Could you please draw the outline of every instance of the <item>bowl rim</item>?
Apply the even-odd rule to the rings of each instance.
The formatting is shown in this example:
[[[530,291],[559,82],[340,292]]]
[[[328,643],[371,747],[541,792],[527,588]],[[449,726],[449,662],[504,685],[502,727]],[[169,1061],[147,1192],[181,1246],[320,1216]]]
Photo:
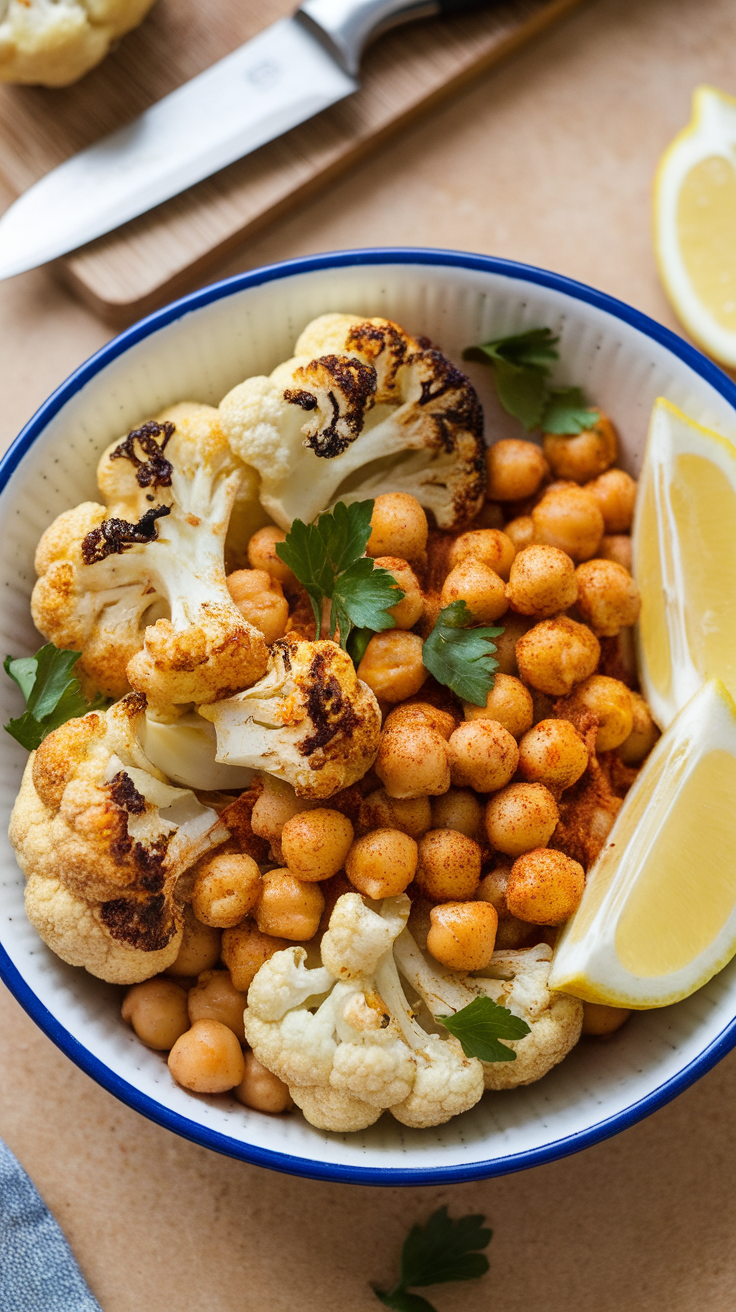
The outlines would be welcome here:
[[[512,1173],[563,1158],[625,1130],[666,1104],[714,1067],[736,1044],[736,1017],[692,1061],[638,1101],[583,1130],[518,1153],[465,1164],[419,1168],[352,1165],[319,1161],[239,1141],[174,1112],[120,1077],[79,1042],[37,997],[0,943],[0,977],[31,1019],[77,1066],[109,1092],[145,1117],[189,1140],[233,1158],[284,1173],[322,1180],[380,1186],[436,1185],[488,1178]],[[103,346],[71,374],[38,409],[0,460],[0,493],[5,488],[18,465],[53,417],[100,371],[134,345],[188,313],[246,289],[299,274],[358,265],[428,265],[490,273],[546,287],[604,311],[663,346],[705,380],[736,410],[736,383],[702,353],[671,330],[622,301],[576,280],[521,262],[469,252],[421,247],[354,248],[295,258],[234,275],[186,295],[132,325]]]

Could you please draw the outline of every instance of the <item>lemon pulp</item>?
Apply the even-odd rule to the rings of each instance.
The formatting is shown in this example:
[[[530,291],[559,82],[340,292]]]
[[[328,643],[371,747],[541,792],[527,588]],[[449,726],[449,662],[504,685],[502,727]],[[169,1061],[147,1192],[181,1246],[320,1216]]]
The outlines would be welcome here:
[[[683,179],[677,207],[677,228],[682,259],[696,298],[706,306],[718,324],[736,335],[736,171],[728,158],[712,156],[694,165]]]

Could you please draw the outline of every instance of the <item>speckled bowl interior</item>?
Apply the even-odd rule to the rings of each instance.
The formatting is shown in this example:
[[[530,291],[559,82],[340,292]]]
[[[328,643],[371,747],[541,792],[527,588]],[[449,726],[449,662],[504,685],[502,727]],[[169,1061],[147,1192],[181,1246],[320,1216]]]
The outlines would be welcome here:
[[[94,472],[98,454],[110,441],[165,405],[185,398],[213,403],[245,376],[266,372],[291,354],[296,335],[311,318],[328,310],[384,315],[431,339],[458,362],[466,345],[545,324],[561,337],[556,382],[578,384],[614,418],[621,435],[623,465],[635,474],[641,460],[652,403],[662,394],[697,419],[736,441],[736,388],[721,372],[674,335],[625,305],[553,274],[481,256],[419,250],[378,251],[328,254],[252,272],[194,294],[130,329],[81,367],[37,413],[0,465],[0,512],[4,539],[0,564],[2,653],[29,654],[39,644],[28,614],[35,546],[42,531],[60,511],[96,494]],[[260,1115],[225,1097],[191,1096],[172,1082],[164,1057],[143,1047],[119,1017],[121,991],[61,962],[41,942],[23,914],[23,880],[5,833],[26,753],[5,734],[0,745],[0,974],[30,1015],[71,1058],[116,1096],[173,1131],[233,1156],[294,1173],[366,1183],[430,1183],[497,1174],[550,1160],[623,1129],[669,1099],[715,1063],[736,1041],[736,961],[695,995],[676,1006],[637,1015],[607,1042],[584,1041],[544,1080],[517,1091],[487,1094],[474,1110],[437,1129],[409,1132],[387,1114],[368,1131],[348,1137],[316,1131],[297,1114],[276,1119]],[[487,441],[519,432],[499,410],[483,366],[467,366],[485,404]],[[19,712],[19,694],[8,679],[0,682],[1,721]]]

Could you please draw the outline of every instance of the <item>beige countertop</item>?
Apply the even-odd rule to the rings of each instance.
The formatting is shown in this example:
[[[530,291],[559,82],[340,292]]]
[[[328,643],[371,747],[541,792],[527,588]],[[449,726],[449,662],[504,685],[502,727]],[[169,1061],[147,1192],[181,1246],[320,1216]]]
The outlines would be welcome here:
[[[490,1276],[479,1284],[440,1288],[434,1301],[443,1312],[479,1312],[492,1304],[510,1312],[731,1312],[736,1284],[736,1053],[673,1103],[618,1137],[565,1160],[506,1178],[441,1188],[379,1189],[298,1180],[222,1158],[147,1122],[97,1086],[51,1044],[0,985],[0,1132],[30,1173],[59,1220],[105,1312],[342,1312],[379,1307],[366,1282],[391,1280],[405,1229],[445,1202],[454,1214],[480,1210],[494,1227]],[[225,272],[310,252],[357,245],[421,244],[483,251],[545,266],[591,283],[676,327],[657,280],[650,242],[650,185],[659,154],[689,118],[691,92],[703,81],[736,93],[736,10],[728,0],[592,0],[523,53],[479,81],[243,252]],[[111,333],[44,274],[37,271],[0,286],[3,373],[0,443],[6,446],[40,401]]]

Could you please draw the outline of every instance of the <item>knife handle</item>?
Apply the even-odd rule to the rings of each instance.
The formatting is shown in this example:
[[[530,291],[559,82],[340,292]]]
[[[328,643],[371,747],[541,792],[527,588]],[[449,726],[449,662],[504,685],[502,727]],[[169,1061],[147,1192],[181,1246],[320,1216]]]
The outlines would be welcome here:
[[[462,11],[480,8],[490,4],[494,0],[305,0],[295,16],[323,43],[350,76],[357,76],[362,55],[369,42],[382,32],[398,24],[415,19],[440,14],[449,16]]]

